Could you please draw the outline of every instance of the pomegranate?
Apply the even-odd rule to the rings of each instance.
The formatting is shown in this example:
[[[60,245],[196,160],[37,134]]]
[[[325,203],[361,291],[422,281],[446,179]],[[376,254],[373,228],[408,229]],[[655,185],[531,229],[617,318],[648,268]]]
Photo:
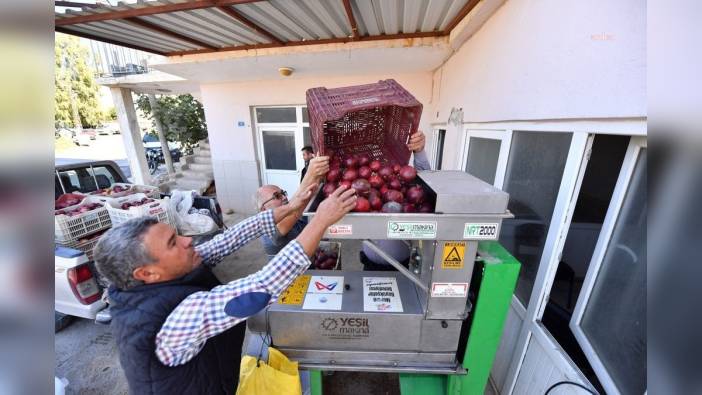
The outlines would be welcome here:
[[[402,212],[407,213],[413,213],[417,212],[416,206],[410,203],[405,203],[403,204],[402,205]]]
[[[378,172],[381,168],[382,166],[381,162],[377,160],[372,160],[369,165],[370,169],[374,172]]]
[[[402,212],[402,207],[399,203],[392,201],[384,204],[381,211],[385,213],[398,213]]]
[[[403,167],[402,167],[399,172],[400,179],[405,182],[407,183],[411,182],[416,178],[417,174],[416,169],[413,167],[408,165]]]
[[[391,179],[389,183],[389,187],[392,189],[400,191],[402,187],[402,185],[400,181],[396,179]]]
[[[432,204],[429,202],[424,202],[419,208],[419,212],[422,213],[430,213],[434,212],[434,208]]]
[[[331,168],[328,172],[326,178],[326,180],[330,183],[334,183],[338,181],[341,175],[341,173],[340,169],[336,168]]]
[[[369,195],[369,196],[368,200],[372,209],[376,211],[381,209],[383,205],[383,202],[381,198],[377,195]]]
[[[358,197],[356,201],[356,203],[355,207],[353,211],[358,212],[366,212],[370,211],[371,207],[371,206],[369,202],[366,198],[362,197]]]
[[[368,179],[370,183],[370,185],[374,188],[380,188],[384,185],[384,181],[383,178],[376,174],[377,175],[371,175]]]
[[[328,183],[327,182],[323,188],[323,192],[325,196],[326,197],[327,197],[332,193],[335,191],[336,187],[335,183],[331,182]]]
[[[355,168],[358,164],[358,159],[354,156],[349,155],[349,156],[346,157],[343,162],[344,166],[350,169]]]
[[[360,178],[367,179],[367,180],[370,178],[372,173],[369,167],[367,166],[363,166],[358,169],[358,175]]]
[[[375,196],[380,198],[382,194],[376,189],[371,187],[371,188],[368,195],[370,199],[370,197]]]
[[[388,192],[384,195],[384,200],[387,201],[393,201],[399,203],[404,203],[404,197],[402,193],[396,190],[391,190],[386,191]]]
[[[425,196],[425,192],[423,188],[419,185],[415,185],[407,190],[407,199],[409,203],[416,204],[420,204],[424,202]]]
[[[378,171],[378,175],[387,180],[393,173],[392,167],[388,166],[384,166]]]
[[[339,187],[344,186],[345,186],[345,190],[350,189],[352,185],[352,181],[345,180],[341,180],[338,185]]]
[[[358,162],[359,166],[368,166],[370,162],[370,159],[368,155],[364,154],[358,156]]]
[[[362,178],[359,178],[352,182],[352,188],[354,188],[359,195],[364,196],[368,196],[371,187],[368,181]]]
[[[342,180],[352,182],[358,178],[358,172],[352,168],[347,168],[343,173]]]
[[[380,195],[384,197],[385,195],[389,190],[389,189],[386,185],[382,185],[380,189],[379,188]]]
[[[398,164],[394,164],[392,167],[393,169],[393,173],[398,174],[399,174],[400,171],[402,167]]]

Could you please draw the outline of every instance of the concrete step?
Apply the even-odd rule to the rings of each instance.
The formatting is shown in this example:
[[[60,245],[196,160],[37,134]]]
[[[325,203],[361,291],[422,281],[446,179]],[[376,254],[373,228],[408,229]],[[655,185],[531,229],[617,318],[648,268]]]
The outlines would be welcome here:
[[[212,171],[202,171],[198,170],[186,169],[181,172],[183,176],[183,178],[198,179],[202,180],[205,179],[212,179],[214,178],[213,173]]]
[[[195,162],[196,157],[193,155],[185,155],[180,157],[179,163],[184,164],[191,163]]]
[[[187,178],[178,178],[175,183],[175,185],[171,186],[171,190],[175,189],[186,190],[195,190],[199,193],[203,193],[210,184],[211,180],[195,180]]]
[[[193,163],[189,163],[185,165],[182,166],[181,170],[191,170],[210,173],[213,173],[213,169],[211,164],[209,163],[199,163],[195,162]]]
[[[200,140],[199,143],[198,142],[200,148],[207,149],[208,149],[209,151],[210,147],[208,140]]]
[[[193,151],[196,156],[203,156],[210,157],[211,155],[211,153],[209,149],[205,149],[200,147],[196,147]]]
[[[192,156],[192,159],[190,163],[209,164],[211,165],[211,157],[207,156]]]

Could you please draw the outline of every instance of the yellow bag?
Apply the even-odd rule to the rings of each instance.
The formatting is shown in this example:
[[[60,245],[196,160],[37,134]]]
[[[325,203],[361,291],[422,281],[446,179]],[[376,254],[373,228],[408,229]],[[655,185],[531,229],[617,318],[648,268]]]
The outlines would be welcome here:
[[[298,363],[291,361],[279,351],[269,346],[268,351],[268,363],[261,361],[257,361],[256,357],[247,355],[242,358],[240,370],[240,377],[236,395],[301,395],[301,384],[298,369]]]

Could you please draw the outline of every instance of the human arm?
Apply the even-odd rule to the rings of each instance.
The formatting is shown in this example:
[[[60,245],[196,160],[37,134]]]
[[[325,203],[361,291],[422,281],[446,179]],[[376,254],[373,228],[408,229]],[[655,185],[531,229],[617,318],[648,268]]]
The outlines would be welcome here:
[[[414,167],[418,170],[431,170],[431,166],[428,159],[427,155],[424,149],[425,148],[426,138],[424,134],[420,129],[416,133],[412,134],[408,142],[407,147],[413,152],[414,156]]]
[[[261,270],[247,277],[216,287],[209,291],[197,292],[188,296],[169,315],[155,339],[157,356],[162,363],[168,366],[175,366],[185,364],[198,354],[208,339],[217,335],[230,328],[259,311],[270,301],[277,299],[282,291],[288,287],[294,279],[306,270],[310,263],[309,258],[315,251],[326,228],[336,222],[355,206],[355,192],[352,188],[345,192],[340,188],[335,194],[320,204],[316,215],[298,238],[292,241],[284,248]],[[229,305],[252,297],[266,294],[268,297],[258,310],[250,311],[250,306],[240,306],[250,314],[240,316],[228,314],[232,310],[224,311]]]
[[[304,207],[311,197],[313,190],[317,187],[311,184],[308,189],[299,193],[291,200],[289,204],[265,211],[244,220],[226,230],[221,234],[216,236],[211,240],[195,247],[195,251],[202,259],[202,263],[206,265],[213,266],[220,262],[223,258],[231,254],[251,241],[263,235],[273,237],[276,232],[276,224],[292,213]]]
[[[307,170],[302,180],[299,188],[302,189],[306,188],[310,185],[319,183],[329,170],[329,156],[316,156],[310,160]]]

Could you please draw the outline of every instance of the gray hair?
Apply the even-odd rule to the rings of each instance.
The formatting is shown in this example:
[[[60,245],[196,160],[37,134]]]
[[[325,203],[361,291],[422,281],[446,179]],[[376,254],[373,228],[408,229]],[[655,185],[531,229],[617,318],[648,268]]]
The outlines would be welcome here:
[[[264,195],[264,190],[272,188],[282,189],[276,185],[268,184],[269,185],[264,185],[258,188],[255,195],[254,200],[255,206],[256,204],[256,209],[257,211],[261,211],[261,207],[264,201],[269,199],[270,197],[268,195]]]
[[[141,217],[131,219],[112,228],[102,235],[93,251],[94,262],[100,274],[119,289],[127,289],[144,283],[133,277],[133,271],[140,266],[154,262],[153,258],[149,253],[143,242],[143,237],[150,227],[158,223],[157,219],[150,217]]]

